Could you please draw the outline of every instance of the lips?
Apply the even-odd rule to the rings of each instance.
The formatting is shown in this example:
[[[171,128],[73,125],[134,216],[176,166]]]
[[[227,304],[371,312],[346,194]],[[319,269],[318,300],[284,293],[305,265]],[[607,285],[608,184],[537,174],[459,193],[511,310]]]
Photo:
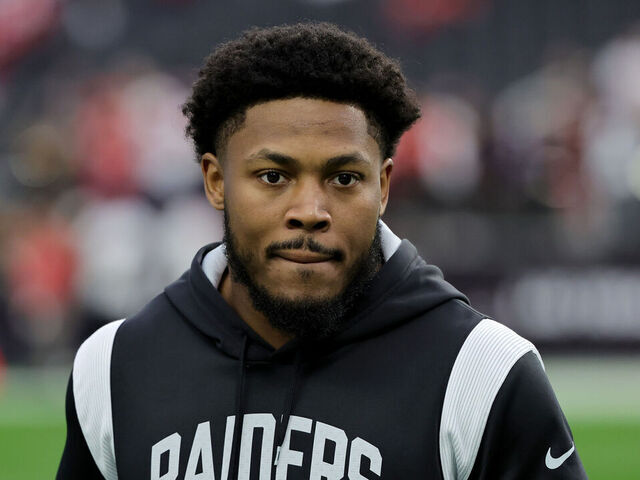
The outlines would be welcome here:
[[[333,259],[333,257],[329,255],[320,254],[306,250],[284,250],[282,251],[278,251],[276,255],[286,260],[298,263],[305,264],[319,263],[329,261]]]

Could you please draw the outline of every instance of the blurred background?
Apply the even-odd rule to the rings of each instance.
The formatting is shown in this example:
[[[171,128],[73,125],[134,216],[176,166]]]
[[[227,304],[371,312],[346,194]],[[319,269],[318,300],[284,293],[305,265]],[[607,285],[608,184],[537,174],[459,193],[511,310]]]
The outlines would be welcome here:
[[[233,2],[193,0],[0,0],[0,479],[52,478],[64,441],[64,391],[76,347],[101,324],[131,314],[185,270],[198,247],[222,237],[222,219],[205,201],[193,149],[184,135],[185,120],[180,111],[203,59],[217,43],[234,38],[245,28],[316,19],[334,22],[363,35],[400,62],[422,102],[423,118],[403,137],[395,158],[390,205],[384,219],[396,233],[411,240],[428,261],[440,266],[448,280],[467,293],[475,306],[535,342],[547,363],[547,371],[574,431],[576,445],[591,478],[640,479],[640,3],[636,0],[279,0],[237,0]]]

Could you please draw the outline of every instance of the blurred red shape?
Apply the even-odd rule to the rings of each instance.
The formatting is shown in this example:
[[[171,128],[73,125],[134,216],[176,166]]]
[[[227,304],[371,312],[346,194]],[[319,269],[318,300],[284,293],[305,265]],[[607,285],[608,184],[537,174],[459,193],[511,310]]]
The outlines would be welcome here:
[[[74,290],[74,276],[76,269],[76,255],[71,236],[65,226],[53,221],[37,220],[32,224],[19,229],[9,243],[7,259],[7,281],[9,289],[9,299],[13,308],[30,317],[46,317],[48,313],[65,309],[72,299]]]
[[[45,39],[47,34],[59,23],[60,4],[59,0],[1,0],[0,5],[0,71],[6,69],[9,65],[22,57],[30,50]]]
[[[382,5],[383,13],[388,21],[398,29],[406,33],[428,33],[451,24],[457,23],[473,16],[483,9],[491,0],[386,0]]]
[[[82,103],[77,113],[75,133],[76,145],[76,160],[84,184],[94,190],[109,196],[124,194],[138,191],[134,175],[134,146],[132,142],[128,115],[121,103],[119,86],[117,80],[106,78],[98,82],[94,91]]]

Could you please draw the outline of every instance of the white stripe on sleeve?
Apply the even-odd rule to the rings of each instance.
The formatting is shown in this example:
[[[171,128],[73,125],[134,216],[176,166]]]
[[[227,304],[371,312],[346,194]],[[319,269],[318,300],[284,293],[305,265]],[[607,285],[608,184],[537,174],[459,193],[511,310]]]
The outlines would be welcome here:
[[[76,409],[80,426],[90,451],[98,468],[106,480],[117,480],[117,475],[114,446],[111,400],[111,388],[110,373],[112,348],[116,331],[124,320],[118,320],[110,323],[100,328],[83,343],[76,354],[73,367],[73,392]]]
[[[484,319],[471,331],[460,350],[454,363],[446,389],[442,413],[439,438],[441,464],[445,480],[467,480],[472,470],[491,408],[498,392],[514,364],[527,352],[532,351],[541,359],[533,344],[519,336],[507,327],[490,319]]]

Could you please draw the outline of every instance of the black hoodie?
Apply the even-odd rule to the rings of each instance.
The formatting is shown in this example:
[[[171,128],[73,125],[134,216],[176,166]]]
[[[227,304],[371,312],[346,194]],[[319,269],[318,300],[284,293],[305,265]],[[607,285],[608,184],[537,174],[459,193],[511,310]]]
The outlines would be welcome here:
[[[380,270],[341,333],[328,340],[312,343],[293,340],[276,351],[249,328],[223,299],[202,268],[203,257],[218,245],[208,245],[198,252],[189,270],[133,317],[106,325],[87,340],[77,353],[67,395],[68,436],[57,479],[101,478],[169,480],[284,479],[479,479],[586,478],[574,447],[571,433],[548,382],[535,347],[510,330],[473,310],[464,296],[444,280],[439,269],[426,263],[405,239]]]

